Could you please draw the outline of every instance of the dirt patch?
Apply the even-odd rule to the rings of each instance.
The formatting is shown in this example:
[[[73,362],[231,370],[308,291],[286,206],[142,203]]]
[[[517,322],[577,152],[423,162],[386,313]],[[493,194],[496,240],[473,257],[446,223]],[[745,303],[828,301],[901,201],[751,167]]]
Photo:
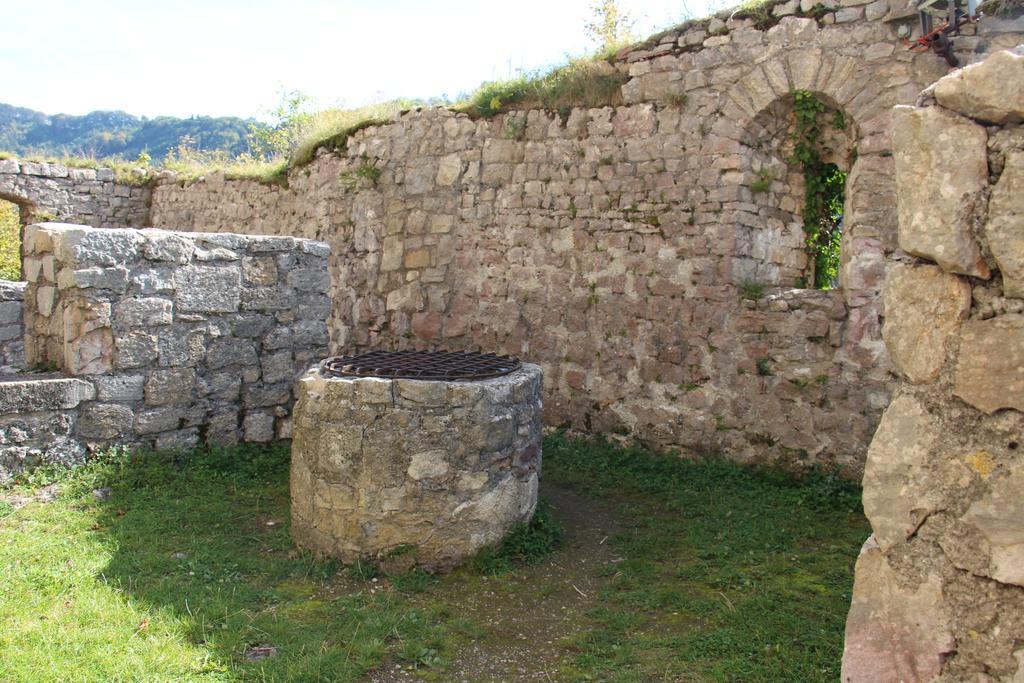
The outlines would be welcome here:
[[[414,599],[425,606],[441,599],[450,614],[461,626],[464,640],[445,671],[445,680],[476,682],[520,680],[554,681],[560,679],[559,671],[570,654],[564,643],[585,628],[588,622],[586,613],[595,606],[609,566],[620,560],[607,542],[619,527],[610,507],[564,488],[544,483],[540,494],[550,502],[553,515],[565,529],[564,545],[550,560],[537,566],[523,568],[499,578],[481,576],[468,569],[458,571],[442,584]],[[393,665],[370,674],[370,680],[379,683],[417,679],[415,669]]]

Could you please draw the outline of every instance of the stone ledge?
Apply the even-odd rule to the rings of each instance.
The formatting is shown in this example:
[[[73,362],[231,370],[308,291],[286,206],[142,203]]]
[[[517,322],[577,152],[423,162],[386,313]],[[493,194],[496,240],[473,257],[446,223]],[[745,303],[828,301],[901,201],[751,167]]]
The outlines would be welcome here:
[[[0,414],[24,413],[37,411],[64,410],[75,408],[82,402],[95,399],[95,388],[90,382],[73,378],[59,378],[57,379],[19,380],[0,382]]]

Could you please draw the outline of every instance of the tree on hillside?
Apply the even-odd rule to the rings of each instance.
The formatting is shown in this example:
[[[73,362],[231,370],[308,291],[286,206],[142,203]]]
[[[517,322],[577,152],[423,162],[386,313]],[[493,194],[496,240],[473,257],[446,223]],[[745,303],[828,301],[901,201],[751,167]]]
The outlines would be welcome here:
[[[636,22],[634,18],[619,7],[617,0],[599,0],[591,6],[592,19],[585,24],[585,30],[589,38],[595,42],[601,51],[608,50],[627,42],[632,39],[632,29]]]

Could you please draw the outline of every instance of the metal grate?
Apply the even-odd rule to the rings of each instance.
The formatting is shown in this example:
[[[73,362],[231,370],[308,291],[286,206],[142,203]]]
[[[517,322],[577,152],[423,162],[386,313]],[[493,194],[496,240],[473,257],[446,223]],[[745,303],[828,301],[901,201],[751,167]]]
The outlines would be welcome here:
[[[508,374],[520,368],[521,362],[515,357],[468,352],[417,351],[375,351],[352,356],[340,356],[326,359],[320,367],[324,374],[342,377],[368,377],[455,381],[464,380],[476,380],[496,377]]]

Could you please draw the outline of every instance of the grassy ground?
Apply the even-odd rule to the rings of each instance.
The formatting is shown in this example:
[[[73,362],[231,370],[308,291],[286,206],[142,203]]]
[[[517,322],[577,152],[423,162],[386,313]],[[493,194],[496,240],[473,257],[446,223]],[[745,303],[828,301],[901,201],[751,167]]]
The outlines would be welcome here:
[[[13,203],[0,200],[0,280],[21,280],[20,265],[20,213],[18,207]]]
[[[0,681],[86,681],[545,680],[835,681],[855,556],[867,530],[853,489],[822,476],[798,484],[778,474],[759,473],[720,463],[690,463],[552,435],[545,443],[545,495],[554,496],[549,519],[515,535],[515,543],[441,579],[416,572],[389,577],[370,565],[346,568],[293,550],[288,533],[287,451],[282,449],[205,452],[181,464],[169,456],[152,455],[137,463],[114,454],[70,476],[45,473],[0,494]],[[551,553],[559,522],[565,527],[565,543]]]

